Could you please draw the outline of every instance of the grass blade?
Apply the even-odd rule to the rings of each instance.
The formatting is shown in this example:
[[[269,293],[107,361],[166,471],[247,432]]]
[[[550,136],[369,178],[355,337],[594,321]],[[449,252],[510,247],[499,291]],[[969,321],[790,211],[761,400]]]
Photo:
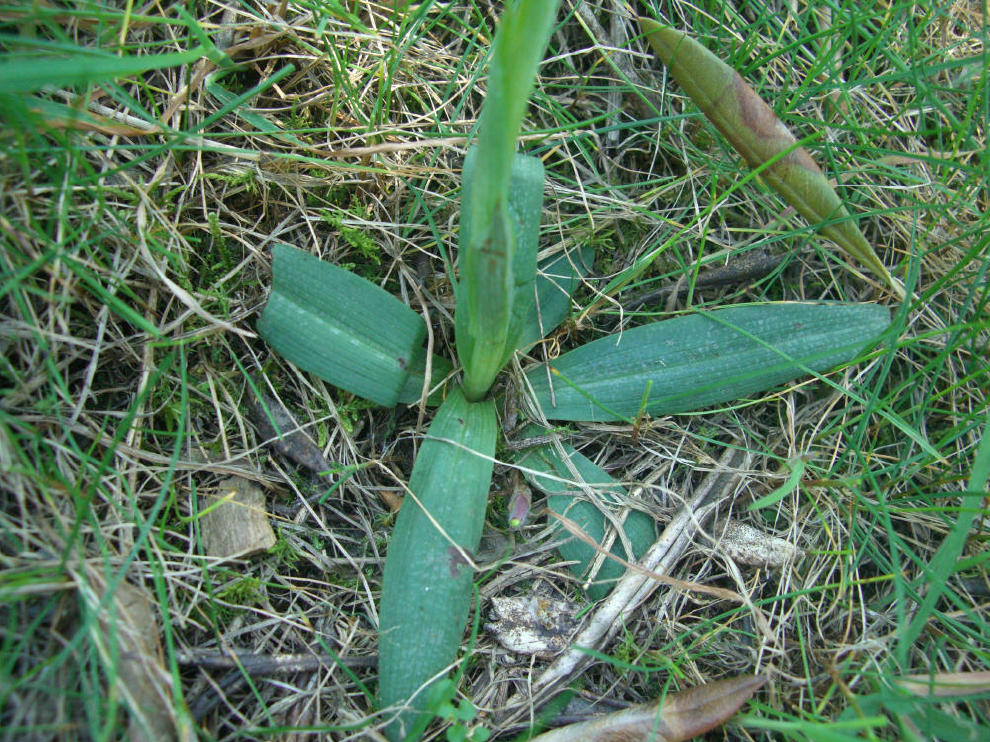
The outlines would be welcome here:
[[[65,57],[21,55],[0,63],[0,94],[35,92],[45,87],[70,87],[139,74],[152,70],[192,63],[207,55],[207,47],[197,46],[187,51],[143,56],[120,56],[104,53],[77,53]]]
[[[967,494],[963,495],[958,519],[944,539],[931,561],[926,571],[928,586],[923,599],[911,621],[901,632],[898,648],[900,656],[905,665],[908,651],[931,618],[966,544],[976,517],[984,513],[982,505],[986,496],[988,480],[990,480],[990,416],[984,427],[981,443],[974,458],[971,476],[967,486]]]
[[[221,110],[237,110],[237,115],[260,132],[267,133],[285,142],[302,147],[306,146],[297,137],[290,133],[284,132],[278,124],[261,115],[254,112],[247,106],[242,106],[241,97],[224,88],[219,81],[233,70],[228,69],[214,71],[205,77],[204,86],[208,92],[221,103]],[[295,67],[290,64],[278,71],[271,80],[265,80],[262,84],[255,87],[264,89],[281,77],[294,71]]]

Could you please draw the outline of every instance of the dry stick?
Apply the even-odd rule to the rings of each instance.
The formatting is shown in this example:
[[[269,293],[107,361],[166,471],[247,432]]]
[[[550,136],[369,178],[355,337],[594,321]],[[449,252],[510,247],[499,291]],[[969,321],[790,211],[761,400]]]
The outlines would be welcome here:
[[[213,650],[192,649],[176,651],[175,657],[178,664],[185,666],[192,666],[208,670],[242,669],[245,673],[251,676],[272,675],[285,673],[312,672],[340,665],[350,668],[360,668],[375,667],[377,663],[377,656],[336,656],[328,654],[298,654],[264,655],[244,650]]]
[[[667,575],[690,544],[695,533],[705,518],[710,515],[719,498],[711,496],[727,492],[734,484],[737,470],[748,467],[749,452],[729,447],[713,470],[703,481],[697,492],[673,517],[658,540],[644,556],[637,567],[626,573],[606,600],[602,602],[586,626],[574,639],[570,650],[555,660],[532,684],[533,696],[547,694],[555,687],[569,681],[577,671],[591,659],[585,648],[601,647],[611,639],[623,625],[622,618],[644,601],[661,582],[671,584],[677,588],[714,593],[722,597],[746,602],[743,597],[733,592],[674,580]]]
[[[755,280],[764,277],[779,266],[787,256],[780,254],[773,254],[767,250],[756,250],[733,255],[729,263],[704,270],[699,273],[694,284],[695,289],[730,285],[742,287]],[[625,303],[629,311],[634,311],[645,304],[664,298],[676,300],[687,294],[689,287],[686,275],[682,275],[674,284],[633,296],[628,297]],[[665,311],[672,311],[673,307],[668,303]]]

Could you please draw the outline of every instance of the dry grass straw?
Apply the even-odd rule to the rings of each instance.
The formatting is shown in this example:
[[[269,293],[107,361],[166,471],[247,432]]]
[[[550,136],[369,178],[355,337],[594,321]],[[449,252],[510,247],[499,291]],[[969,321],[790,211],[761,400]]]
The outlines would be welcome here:
[[[386,503],[404,488],[424,421],[415,409],[371,410],[280,361],[252,332],[270,279],[267,252],[274,242],[293,244],[371,277],[430,318],[436,351],[449,355],[451,290],[443,262],[455,241],[457,170],[483,97],[483,62],[497,9],[489,4],[409,9],[401,26],[391,5],[361,5],[363,31],[330,13],[289,1],[242,9],[209,2],[199,6],[202,27],[236,54],[243,69],[220,83],[243,91],[291,63],[296,69],[249,103],[301,142],[259,131],[233,112],[197,128],[222,106],[205,88],[207,66],[156,71],[79,101],[106,121],[94,131],[35,119],[35,131],[4,133],[0,175],[3,289],[0,311],[0,648],[3,735],[19,739],[115,738],[127,717],[111,689],[116,672],[90,638],[99,619],[83,595],[91,571],[142,588],[155,601],[163,650],[162,683],[171,690],[177,727],[222,740],[278,732],[300,740],[315,726],[344,741],[370,735],[381,561],[394,515]],[[868,215],[862,226],[887,266],[911,264],[918,285],[897,346],[832,378],[879,408],[890,409],[937,448],[938,458],[918,448],[885,419],[822,384],[797,385],[752,405],[631,425],[581,425],[565,431],[567,441],[641,493],[631,504],[666,520],[736,436],[753,455],[731,513],[803,546],[810,557],[777,573],[735,566],[701,547],[687,552],[673,576],[742,593],[767,617],[769,636],[758,630],[746,605],[663,588],[625,620],[624,631],[581,676],[579,698],[597,706],[645,701],[665,689],[756,670],[772,677],[755,716],[813,725],[838,718],[857,698],[886,688],[910,589],[953,521],[952,496],[965,481],[987,402],[986,185],[978,177],[985,140],[986,79],[959,62],[982,53],[976,5],[957,2],[885,34],[887,53],[871,46],[865,32],[846,32],[828,64],[792,38],[840,23],[823,9],[741,4],[706,22],[690,5],[672,3],[670,21],[740,46],[763,95],[801,131],[823,120],[824,163]],[[876,295],[755,182],[734,191],[738,164],[665,81],[617,4],[584,5],[555,32],[531,110],[529,144],[546,162],[550,188],[543,243],[546,253],[593,242],[602,279],[589,283],[577,310],[596,307],[533,351],[536,360],[636,321],[635,298],[758,247],[789,253],[780,270],[750,285],[681,293],[675,306],[772,299],[873,299]],[[265,557],[221,562],[203,558],[193,503],[232,473],[263,484],[281,541]],[[952,579],[946,620],[900,658],[913,673],[985,668],[987,579],[980,531],[967,548],[968,571]],[[322,504],[313,500],[326,486],[262,448],[246,415],[251,378],[263,377],[340,468],[361,464]],[[478,635],[463,688],[498,735],[507,698],[526,691],[543,661],[509,659],[485,633]],[[481,587],[481,597],[527,592],[537,582],[573,596],[576,583],[551,557],[551,531],[539,522],[514,537],[511,554]],[[178,51],[174,27],[110,14],[111,35],[84,12],[49,21],[82,47],[121,38],[130,50]],[[326,659],[318,669],[259,672],[209,666],[206,658],[234,650],[270,657],[312,654]],[[769,512],[746,514],[744,505],[787,479],[786,461],[799,455],[808,465],[800,485]],[[677,232],[681,233],[641,281],[616,297],[601,289]],[[959,704],[939,708],[972,724],[984,719],[982,706]],[[168,128],[196,134],[189,142],[157,133]],[[501,529],[497,495],[489,524]],[[954,85],[983,97],[976,107]]]

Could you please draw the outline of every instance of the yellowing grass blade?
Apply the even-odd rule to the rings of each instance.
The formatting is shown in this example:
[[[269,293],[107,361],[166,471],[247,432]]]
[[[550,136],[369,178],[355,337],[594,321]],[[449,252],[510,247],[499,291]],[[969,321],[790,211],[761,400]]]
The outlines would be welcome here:
[[[672,76],[750,166],[760,170],[760,176],[806,219],[860,263],[882,278],[901,300],[905,297],[904,289],[881,262],[818,166],[806,150],[798,146],[794,137],[769,107],[735,71],[687,34],[647,18],[640,18],[640,23],[653,50],[669,70]]]
[[[380,607],[379,678],[379,704],[384,708],[400,706],[407,708],[385,730],[391,740],[400,740],[430,719],[425,712],[429,681],[456,660],[468,614],[474,574],[471,561],[478,546],[484,522],[493,465],[497,422],[492,401],[468,403],[459,389],[453,389],[439,409],[416,458],[409,484],[388,548]]]

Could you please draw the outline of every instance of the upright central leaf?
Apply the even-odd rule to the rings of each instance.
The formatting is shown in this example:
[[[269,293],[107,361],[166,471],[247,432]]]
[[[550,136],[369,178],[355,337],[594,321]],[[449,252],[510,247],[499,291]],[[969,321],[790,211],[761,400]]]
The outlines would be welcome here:
[[[456,322],[458,355],[465,370],[465,391],[469,399],[479,399],[484,396],[501,367],[508,341],[511,312],[515,289],[512,279],[512,264],[515,252],[515,240],[505,201],[498,201],[493,208],[492,219],[482,231],[474,231],[475,240],[469,244],[462,243],[461,271],[462,279]]]
[[[531,211],[527,208],[513,209],[511,192],[517,175],[516,142],[537,68],[544,52],[558,0],[520,0],[505,9],[494,40],[488,91],[480,119],[480,133],[469,181],[465,180],[462,210],[460,267],[461,279],[458,287],[456,325],[458,354],[464,369],[464,392],[469,401],[483,398],[514,347],[520,330],[513,319],[520,294],[532,289],[532,276],[535,272],[535,251],[530,270],[514,264],[524,224],[518,213]],[[520,286],[518,276],[527,277]]]

